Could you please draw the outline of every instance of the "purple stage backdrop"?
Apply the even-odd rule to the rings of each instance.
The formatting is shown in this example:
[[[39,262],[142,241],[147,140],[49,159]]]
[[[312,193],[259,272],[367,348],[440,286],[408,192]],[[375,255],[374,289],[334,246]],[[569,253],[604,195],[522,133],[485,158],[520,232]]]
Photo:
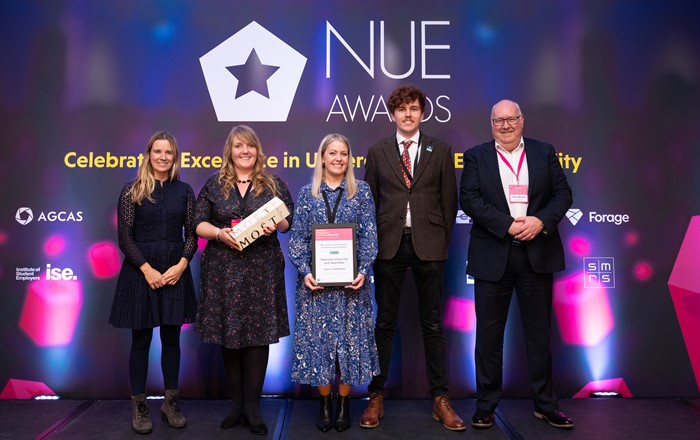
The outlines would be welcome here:
[[[317,145],[326,133],[339,132],[350,137],[360,178],[368,145],[394,131],[385,102],[393,87],[408,82],[422,87],[429,97],[423,130],[452,144],[456,177],[461,176],[463,151],[490,138],[489,115],[492,104],[506,97],[520,102],[525,118],[525,135],[554,143],[574,194],[574,205],[560,225],[566,251],[567,270],[555,276],[553,352],[556,387],[560,397],[584,396],[598,388],[618,390],[628,397],[698,396],[700,377],[700,172],[700,26],[700,3],[692,1],[617,0],[334,2],[313,0],[240,2],[207,0],[21,1],[0,2],[0,188],[0,387],[5,398],[51,391],[69,397],[124,397],[130,395],[127,368],[130,331],[111,328],[107,320],[122,255],[117,246],[116,207],[121,185],[134,178],[147,139],[158,129],[174,133],[182,150],[182,176],[197,192],[217,169],[227,133],[237,123],[249,124],[260,134],[269,170],[285,179],[294,195],[310,179]],[[449,381],[454,398],[474,395],[474,330],[473,281],[464,275],[471,220],[460,211],[450,247],[444,304]],[[428,397],[414,292],[407,283],[389,385],[392,397]],[[225,382],[218,347],[202,343],[191,325],[182,332],[181,388],[185,397],[225,397]],[[514,308],[507,328],[504,379],[506,397],[529,397],[521,323]],[[264,393],[307,396],[310,390],[290,383],[292,337],[273,345]],[[152,345],[149,392],[161,393],[158,336]],[[288,262],[286,273],[291,325],[293,321],[295,270]],[[191,266],[198,281],[202,242]],[[286,253],[288,236],[280,237]]]

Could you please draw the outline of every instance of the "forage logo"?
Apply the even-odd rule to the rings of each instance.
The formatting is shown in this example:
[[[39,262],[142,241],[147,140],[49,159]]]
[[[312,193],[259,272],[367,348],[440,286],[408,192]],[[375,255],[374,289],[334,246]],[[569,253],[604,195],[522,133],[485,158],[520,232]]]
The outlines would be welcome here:
[[[20,207],[16,213],[15,218],[18,223],[22,225],[26,225],[32,221],[34,217],[31,208],[27,207]]]
[[[200,58],[200,62],[215,112],[219,121],[286,121],[307,59],[280,39],[254,21],[249,24]]]
[[[579,209],[569,209],[566,214],[567,217],[572,224],[572,225],[576,225],[582,217],[583,215],[582,211]]]

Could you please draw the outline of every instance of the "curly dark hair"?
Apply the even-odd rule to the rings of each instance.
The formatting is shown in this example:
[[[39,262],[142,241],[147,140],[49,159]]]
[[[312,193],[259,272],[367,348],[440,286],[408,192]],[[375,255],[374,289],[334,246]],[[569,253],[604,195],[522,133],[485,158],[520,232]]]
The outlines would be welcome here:
[[[422,113],[425,109],[426,97],[424,92],[416,86],[410,85],[403,85],[405,86],[400,86],[393,91],[387,100],[387,104],[389,111],[393,114],[395,110],[403,104],[412,102],[418,99]]]

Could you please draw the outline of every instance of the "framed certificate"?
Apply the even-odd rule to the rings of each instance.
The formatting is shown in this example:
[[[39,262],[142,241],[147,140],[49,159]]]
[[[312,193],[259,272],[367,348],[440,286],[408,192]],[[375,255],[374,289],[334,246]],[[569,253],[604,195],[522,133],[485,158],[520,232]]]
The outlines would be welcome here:
[[[312,273],[319,286],[346,286],[352,284],[357,274],[356,233],[356,225],[347,223],[312,224]]]

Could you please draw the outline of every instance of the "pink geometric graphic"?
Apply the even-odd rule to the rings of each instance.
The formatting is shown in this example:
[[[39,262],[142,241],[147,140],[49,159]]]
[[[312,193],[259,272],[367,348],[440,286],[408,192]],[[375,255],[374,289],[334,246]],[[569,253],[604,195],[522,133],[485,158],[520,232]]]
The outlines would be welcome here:
[[[51,346],[64,345],[71,342],[73,334],[79,315],[82,303],[81,283],[76,280],[38,280],[30,283],[22,312],[20,318],[20,327],[38,346]]]
[[[115,245],[109,242],[102,242],[92,246],[89,251],[89,259],[94,275],[99,278],[107,278],[115,276],[120,271],[120,265],[119,254]]]
[[[700,278],[698,272],[700,257],[700,216],[693,216],[691,220],[684,239],[681,245],[675,264],[668,282],[670,292],[688,353],[698,388],[700,391]]]
[[[595,346],[611,332],[614,326],[614,321],[605,289],[584,289],[584,273],[579,273],[560,279],[554,283],[554,291],[553,302],[555,314],[563,339],[566,343],[587,346]]]
[[[472,332],[475,328],[475,311],[474,302],[470,300],[455,298],[449,300],[445,313],[444,322],[444,326],[465,332]]]
[[[633,396],[630,390],[626,384],[623,378],[615,378],[613,379],[609,379],[592,381],[587,384],[572,397],[575,398],[589,398],[592,392],[617,392],[624,398],[632,398]]]
[[[57,394],[42,382],[14,379],[9,379],[0,395],[0,399],[30,399],[36,396],[43,395],[55,395]]]

